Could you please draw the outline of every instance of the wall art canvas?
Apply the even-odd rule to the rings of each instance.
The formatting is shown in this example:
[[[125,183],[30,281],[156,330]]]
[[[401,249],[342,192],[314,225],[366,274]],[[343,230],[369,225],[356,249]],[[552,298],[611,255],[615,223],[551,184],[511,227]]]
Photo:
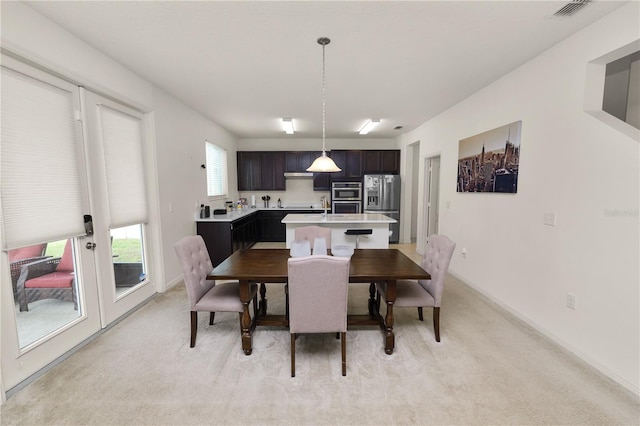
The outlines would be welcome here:
[[[509,124],[459,141],[457,192],[480,192],[517,193],[521,133],[522,121],[517,121]]]

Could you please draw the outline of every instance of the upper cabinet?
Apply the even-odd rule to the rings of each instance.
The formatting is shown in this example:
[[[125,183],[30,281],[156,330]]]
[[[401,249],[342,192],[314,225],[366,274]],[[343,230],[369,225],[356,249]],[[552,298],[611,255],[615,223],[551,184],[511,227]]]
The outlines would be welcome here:
[[[286,189],[284,172],[306,172],[306,170],[321,153],[316,151],[237,151],[238,191],[261,191],[271,190],[282,191]],[[333,150],[327,153],[342,170],[334,173],[314,173],[313,180],[313,190],[318,191],[329,191],[332,181],[360,181],[365,174],[376,174],[380,173],[399,174],[400,170],[400,150]]]
[[[237,151],[237,165],[238,191],[259,190],[285,190],[284,170],[285,168],[285,153],[277,151],[265,151],[259,152]]]
[[[362,179],[363,173],[362,164],[363,152],[367,151],[351,150],[331,150],[331,157],[338,167],[342,169],[342,171],[333,173],[331,175],[331,180],[358,180]]]
[[[306,172],[306,170],[321,153],[312,151],[290,151],[284,152],[285,158],[285,172]]]
[[[367,150],[362,152],[363,154],[362,171],[363,175],[368,174],[384,173],[389,174],[400,174],[400,150]]]

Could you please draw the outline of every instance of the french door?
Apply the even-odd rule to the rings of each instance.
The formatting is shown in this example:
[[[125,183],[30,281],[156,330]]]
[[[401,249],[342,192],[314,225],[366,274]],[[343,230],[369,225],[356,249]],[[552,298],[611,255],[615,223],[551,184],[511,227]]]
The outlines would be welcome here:
[[[149,245],[146,183],[148,179],[144,158],[149,155],[143,114],[13,59],[2,56],[2,141],[0,147],[0,223],[2,227],[1,287],[1,372],[4,391],[12,388],[141,303],[154,294],[153,277],[148,259]]]

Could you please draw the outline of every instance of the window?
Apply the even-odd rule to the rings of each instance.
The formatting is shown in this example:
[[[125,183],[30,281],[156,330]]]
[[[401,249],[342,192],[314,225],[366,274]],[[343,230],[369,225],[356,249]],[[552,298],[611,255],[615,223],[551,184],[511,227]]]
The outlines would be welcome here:
[[[207,191],[208,196],[214,199],[219,199],[226,198],[228,193],[227,182],[227,155],[226,150],[205,140],[206,150]]]
[[[640,76],[640,50],[636,52],[606,64],[606,72],[604,88],[603,105],[602,109],[606,112],[631,125],[636,128],[640,128],[640,92],[639,88]]]
[[[640,50],[640,38],[630,43],[587,63],[584,100],[583,101],[584,111],[609,126],[625,134],[636,141],[640,141],[640,124],[638,120],[638,111],[640,107],[640,99],[638,83],[638,76],[640,72],[640,63],[638,57]]]

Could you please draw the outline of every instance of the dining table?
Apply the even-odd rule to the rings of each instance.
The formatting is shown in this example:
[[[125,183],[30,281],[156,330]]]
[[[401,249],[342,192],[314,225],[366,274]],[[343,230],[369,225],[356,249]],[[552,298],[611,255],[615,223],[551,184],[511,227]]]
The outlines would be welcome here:
[[[287,283],[288,275],[288,260],[290,256],[290,249],[264,249],[250,248],[236,251],[213,269],[206,278],[212,280],[237,280],[239,284],[239,296],[243,306],[242,321],[242,348],[246,356],[252,354],[252,333],[256,326],[288,326],[288,319],[286,315],[267,315],[267,300],[265,296],[265,283]],[[398,280],[409,279],[430,279],[429,273],[399,250],[393,249],[355,249],[350,259],[349,283],[369,283],[368,314],[348,315],[347,326],[376,325],[380,327],[383,333],[385,354],[392,354],[395,346],[393,307],[396,296],[396,284]],[[252,321],[248,310],[251,299],[250,287],[251,283],[261,283],[260,302],[257,314]],[[386,292],[385,296],[386,314],[380,316],[376,301],[376,282],[386,282]]]

